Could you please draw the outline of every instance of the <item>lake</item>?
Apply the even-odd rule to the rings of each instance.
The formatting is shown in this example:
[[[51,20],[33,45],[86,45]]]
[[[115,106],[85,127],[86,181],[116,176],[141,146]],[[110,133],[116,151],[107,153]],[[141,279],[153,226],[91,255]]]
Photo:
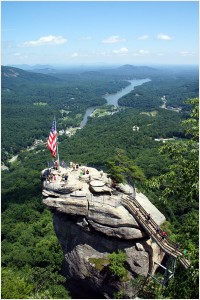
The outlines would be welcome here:
[[[113,94],[104,95],[103,98],[105,98],[107,101],[107,105],[111,105],[118,106],[118,100],[125,95],[129,93],[133,90],[134,90],[134,87],[141,85],[144,83],[151,81],[149,78],[145,78],[147,79],[139,79],[127,80],[130,84],[126,87],[122,89],[118,92]],[[96,106],[94,107],[89,107],[86,111],[80,126],[80,128],[82,128],[86,125],[88,117],[89,116],[90,116],[97,107]]]

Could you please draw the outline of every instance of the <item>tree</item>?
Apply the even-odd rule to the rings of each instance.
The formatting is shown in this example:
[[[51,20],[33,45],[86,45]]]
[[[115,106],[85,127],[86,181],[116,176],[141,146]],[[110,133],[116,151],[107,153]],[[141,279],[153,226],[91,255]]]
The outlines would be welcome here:
[[[27,283],[24,277],[23,277],[18,274],[20,273],[15,271],[10,268],[3,268],[2,271],[2,276],[1,297],[4,299],[18,299],[29,298],[31,294],[33,289],[32,285]]]
[[[122,280],[127,275],[127,271],[125,267],[124,268],[124,264],[126,260],[126,253],[120,250],[118,250],[118,253],[114,252],[108,255],[109,263],[109,269],[113,275],[117,276],[118,278]]]
[[[148,184],[153,189],[160,189],[161,193],[160,201],[166,202],[168,206],[172,208],[176,217],[175,223],[176,225],[176,238],[187,251],[187,257],[192,265],[189,268],[183,272],[181,266],[178,266],[174,278],[170,281],[168,286],[162,290],[162,297],[167,298],[199,298],[198,291],[199,274],[198,267],[198,185],[198,135],[199,137],[198,122],[199,117],[198,108],[198,98],[187,100],[187,103],[193,104],[193,108],[189,118],[182,122],[183,126],[187,126],[186,133],[189,137],[186,141],[173,144],[169,143],[162,147],[161,152],[171,157],[173,162],[169,168],[168,172],[152,180]],[[160,293],[160,289],[154,285],[155,290],[154,294],[155,298]]]
[[[160,149],[160,153],[168,155],[173,161],[169,168],[168,172],[160,176],[149,181],[148,184],[151,188],[162,189],[162,194],[161,199],[166,202],[170,199],[181,199],[181,201],[173,200],[177,202],[177,206],[176,209],[180,209],[184,212],[187,212],[195,202],[198,203],[198,196],[199,184],[198,173],[199,169],[198,156],[199,151],[198,138],[199,134],[198,129],[198,121],[199,117],[198,110],[198,99],[196,98],[187,101],[187,103],[190,103],[194,105],[191,115],[191,117],[181,123],[183,126],[187,126],[186,133],[191,138],[185,141],[174,143],[167,143]],[[181,203],[181,208],[179,205]]]
[[[117,148],[115,151],[114,161],[109,161],[107,164],[109,169],[109,173],[112,179],[119,183],[123,183],[128,182],[132,183],[136,181],[144,181],[145,177],[143,172],[138,166],[134,165],[132,160],[130,160],[123,149]]]

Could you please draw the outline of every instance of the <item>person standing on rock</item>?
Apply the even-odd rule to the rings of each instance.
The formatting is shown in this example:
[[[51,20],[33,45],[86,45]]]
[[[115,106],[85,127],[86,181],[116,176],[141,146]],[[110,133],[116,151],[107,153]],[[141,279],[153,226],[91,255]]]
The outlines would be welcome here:
[[[147,221],[150,221],[151,216],[150,213],[147,215]]]
[[[178,243],[176,243],[175,247],[176,251],[180,248],[180,244]]]
[[[163,239],[167,237],[167,233],[163,231],[162,234],[162,239],[165,240]]]
[[[161,233],[160,232],[160,228],[161,227],[157,226],[156,231],[157,234]]]

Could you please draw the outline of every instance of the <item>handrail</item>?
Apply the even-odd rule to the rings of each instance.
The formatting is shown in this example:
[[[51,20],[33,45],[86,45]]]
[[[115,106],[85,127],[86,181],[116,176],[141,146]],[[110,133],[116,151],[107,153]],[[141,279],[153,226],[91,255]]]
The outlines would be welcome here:
[[[167,237],[165,239],[171,244],[175,246],[173,247],[176,247],[176,243],[172,241]],[[147,213],[138,201],[134,198],[133,199],[134,201],[138,203],[138,204],[142,209],[145,213],[146,215]],[[157,229],[158,225],[152,218],[152,223],[154,224],[155,228],[156,229]]]
[[[143,209],[144,214],[147,215],[147,213],[139,202],[133,197],[129,196],[130,198],[131,199],[137,203],[137,204],[141,209],[142,211]],[[174,247],[176,247],[176,243],[175,243],[172,241],[167,237],[165,237],[165,240],[167,240],[169,244],[170,244]],[[156,223],[151,217],[151,221],[154,225],[156,230],[157,226],[158,228],[158,224],[156,224]]]
[[[174,244],[176,243],[172,243],[169,239],[170,238],[165,239],[165,242],[161,240],[160,242],[158,239],[157,234],[150,229],[150,235],[153,235],[155,240],[164,250],[166,252],[170,255],[174,257],[181,256],[183,256],[182,252],[178,251],[179,250],[174,247]],[[186,267],[190,266],[189,265],[189,263],[185,258],[181,257],[182,264]],[[151,221],[154,225],[158,226],[152,218]],[[141,208],[147,217],[147,212],[145,211],[143,207]],[[144,221],[142,226],[147,227],[147,225]],[[150,228],[148,225],[148,229]],[[172,251],[174,252],[176,253],[172,253]]]
[[[154,237],[154,239],[161,248],[170,255],[176,258],[178,255],[176,254],[182,255],[182,253],[178,251],[171,246],[170,247],[163,242],[162,239],[160,242],[158,239],[157,235],[151,229],[148,225],[147,226],[146,220],[139,219],[140,223],[142,223],[143,227],[145,228],[148,233]],[[189,264],[186,259],[182,258],[181,261],[181,262],[186,268],[190,265]],[[136,211],[133,207],[129,207],[131,206],[129,202],[128,201],[128,204],[126,199],[126,203],[128,206],[128,207],[134,214],[134,216]],[[173,250],[175,250],[175,253],[172,253]],[[125,202],[124,200],[123,202]]]
[[[180,257],[180,263],[187,269],[190,265],[189,261],[183,257],[183,253],[176,248],[175,243],[170,240],[169,238],[165,238],[163,241],[162,237],[156,232],[157,227],[158,229],[158,224],[151,218],[147,222],[147,218],[148,214],[146,211],[136,199],[132,196],[127,196],[126,198],[122,197],[122,203],[130,212],[137,220],[143,227],[147,232],[163,250],[163,251],[167,253],[175,258]],[[139,210],[135,209],[139,207]]]

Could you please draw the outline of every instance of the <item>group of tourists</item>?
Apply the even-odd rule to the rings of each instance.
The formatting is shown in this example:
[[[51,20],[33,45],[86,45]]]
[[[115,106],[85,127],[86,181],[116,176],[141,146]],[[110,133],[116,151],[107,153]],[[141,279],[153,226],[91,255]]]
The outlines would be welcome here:
[[[166,238],[167,237],[167,233],[166,232],[161,230],[159,226],[157,226],[156,231],[156,233],[161,235],[162,239]]]
[[[159,226],[157,226],[156,231],[157,234],[161,235],[162,239],[165,240],[163,239],[167,238],[167,232],[162,230],[161,229]],[[178,241],[175,245],[175,249],[176,251],[181,248],[180,242],[179,244]],[[146,217],[147,221],[149,222],[151,218],[150,212]],[[185,255],[187,254],[187,250],[184,250],[183,253]],[[137,213],[138,215],[138,211],[137,209]]]
[[[76,163],[70,162],[69,166],[70,164],[70,168],[74,168],[72,169],[75,170],[80,169],[78,168],[82,165],[80,163]]]

